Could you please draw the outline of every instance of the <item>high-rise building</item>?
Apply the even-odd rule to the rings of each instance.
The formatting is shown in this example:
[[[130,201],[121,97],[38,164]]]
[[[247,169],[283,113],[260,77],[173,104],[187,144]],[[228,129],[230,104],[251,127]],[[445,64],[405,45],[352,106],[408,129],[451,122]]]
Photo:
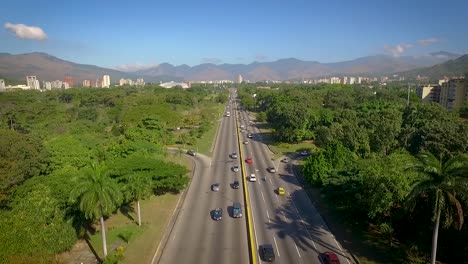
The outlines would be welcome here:
[[[238,83],[242,83],[243,82],[243,78],[242,75],[239,74],[238,77]]]
[[[43,81],[43,89],[47,90],[51,90],[52,88],[52,83],[47,81]]]
[[[5,87],[5,81],[2,79],[0,79],[0,91],[1,93],[4,89]]]
[[[26,76],[27,82],[27,86],[29,86],[31,90],[32,89],[38,90],[40,89],[40,85],[38,80],[37,80],[36,76]]]
[[[108,75],[104,75],[103,77],[102,84],[102,88],[109,88],[110,86],[110,76]]]
[[[466,94],[467,92],[466,79],[452,79],[442,84],[440,96],[440,104],[446,108],[450,110],[456,109],[462,107],[466,101],[467,97]]]
[[[91,87],[91,81],[89,80],[83,80],[83,84],[82,82],[83,87]]]
[[[356,83],[356,78],[354,77],[350,77],[349,80],[349,84],[351,85]]]
[[[72,77],[68,76],[67,75],[64,79],[64,81],[66,84],[67,82],[69,87],[73,87],[74,84],[73,79]]]
[[[432,85],[421,86],[416,89],[416,93],[418,97],[422,100],[423,103],[427,103],[434,102],[439,103],[440,99],[441,86],[437,84],[430,84]]]
[[[348,84],[348,77],[344,76],[343,79],[342,84]]]
[[[95,80],[97,81],[94,81],[92,86],[96,88],[102,88],[102,81],[98,79]]]

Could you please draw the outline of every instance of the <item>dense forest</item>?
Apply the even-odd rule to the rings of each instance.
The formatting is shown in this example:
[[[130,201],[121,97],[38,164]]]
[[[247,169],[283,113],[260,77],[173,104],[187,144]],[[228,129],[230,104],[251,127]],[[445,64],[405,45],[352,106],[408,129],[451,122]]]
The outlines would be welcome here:
[[[209,128],[217,117],[214,113],[229,100],[227,91],[211,87],[195,86],[187,90],[176,88],[170,90],[151,85],[144,88],[74,89],[42,92],[24,91],[0,93],[0,263],[51,263],[55,254],[70,249],[78,239],[86,236],[87,230],[93,224],[100,224],[103,231],[105,220],[124,204],[136,203],[148,196],[181,191],[188,183],[187,168],[167,160],[165,146],[174,144],[193,145]]]
[[[449,112],[437,104],[422,104],[413,93],[407,100],[406,86],[399,86],[371,89],[359,86],[333,85],[276,85],[275,89],[256,89],[254,85],[244,84],[239,90],[239,96],[244,107],[256,113],[257,121],[267,121],[277,142],[309,142],[312,153],[303,163],[302,173],[308,184],[320,189],[326,200],[345,218],[366,230],[372,224],[388,241],[387,259],[389,263],[429,263],[434,241],[438,241],[437,250],[437,260],[446,263],[460,263],[468,258],[468,229],[464,219],[468,213],[468,122],[464,117],[466,110]],[[434,230],[438,231],[438,239],[433,239]]]

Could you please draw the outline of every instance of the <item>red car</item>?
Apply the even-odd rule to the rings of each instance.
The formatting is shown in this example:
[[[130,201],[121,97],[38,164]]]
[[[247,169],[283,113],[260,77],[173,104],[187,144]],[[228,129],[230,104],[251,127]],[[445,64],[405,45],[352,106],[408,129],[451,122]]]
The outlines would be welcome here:
[[[247,158],[246,161],[248,164],[252,164],[253,162],[253,160],[251,158]]]
[[[331,252],[326,252],[322,254],[322,258],[325,264],[340,264],[339,258],[338,257],[335,253]]]

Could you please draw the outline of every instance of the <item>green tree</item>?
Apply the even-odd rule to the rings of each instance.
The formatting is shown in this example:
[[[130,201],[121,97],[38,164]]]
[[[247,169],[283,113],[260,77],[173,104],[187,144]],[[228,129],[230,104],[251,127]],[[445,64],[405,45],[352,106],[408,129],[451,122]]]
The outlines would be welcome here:
[[[464,207],[468,194],[468,156],[460,154],[444,162],[438,159],[431,152],[423,152],[417,156],[419,163],[410,165],[409,169],[413,170],[424,175],[426,177],[417,183],[412,189],[407,198],[408,206],[412,209],[414,208],[418,199],[422,196],[430,195],[434,198],[433,211],[434,228],[433,233],[431,259],[431,263],[435,264],[436,260],[438,233],[441,216],[445,219],[443,227],[448,227],[453,225],[458,229],[462,228],[464,220]]]
[[[126,193],[127,198],[131,200],[136,201],[137,209],[138,221],[138,225],[141,226],[141,217],[140,200],[144,199],[150,195],[152,190],[152,179],[148,175],[142,174],[133,174],[135,175],[130,175],[127,179],[124,189]]]
[[[104,258],[107,255],[107,244],[105,230],[104,216],[111,214],[117,207],[121,205],[122,199],[122,194],[117,183],[113,179],[109,177],[107,167],[102,163],[92,163],[83,170],[83,174],[76,179],[76,185],[71,196],[73,200],[78,200],[79,208],[84,214],[87,219],[94,220],[98,218],[100,219]]]

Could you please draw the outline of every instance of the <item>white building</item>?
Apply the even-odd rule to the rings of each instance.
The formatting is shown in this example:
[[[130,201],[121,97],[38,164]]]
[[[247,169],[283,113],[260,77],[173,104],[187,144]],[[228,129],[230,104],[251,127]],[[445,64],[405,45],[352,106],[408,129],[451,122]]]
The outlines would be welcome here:
[[[5,87],[5,81],[2,79],[0,79],[0,92],[2,92]]]
[[[341,82],[340,78],[336,77],[331,77],[330,80],[330,84],[340,84]]]
[[[26,76],[27,82],[27,86],[31,87],[30,88],[30,89],[34,89],[38,90],[40,89],[40,85],[38,80],[37,80],[36,76]]]
[[[62,89],[62,84],[63,82],[59,80],[54,80],[56,81],[52,81],[51,84],[51,88],[54,89]]]
[[[243,78],[242,75],[239,74],[238,77],[238,83],[242,83],[243,82]]]
[[[103,78],[102,84],[102,88],[109,88],[110,86],[110,76],[108,75],[104,75]]]
[[[122,86],[126,84],[126,80],[122,78],[119,80],[119,86]]]
[[[158,86],[160,86],[164,88],[172,88],[176,86],[179,86],[185,89],[189,87],[187,83],[181,83],[172,81],[170,82],[163,83]]]
[[[47,90],[51,90],[52,86],[51,82],[45,81],[43,81],[43,89]]]
[[[350,77],[349,80],[349,84],[351,85],[356,83],[356,78],[354,77]]]

